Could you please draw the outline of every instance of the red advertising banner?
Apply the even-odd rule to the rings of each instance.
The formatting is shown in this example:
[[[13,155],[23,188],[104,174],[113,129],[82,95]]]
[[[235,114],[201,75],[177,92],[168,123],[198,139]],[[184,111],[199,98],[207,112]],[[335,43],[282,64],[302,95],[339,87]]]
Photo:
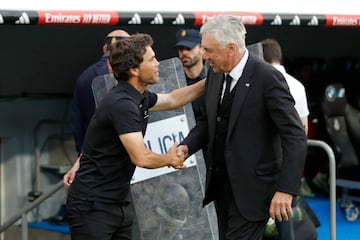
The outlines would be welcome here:
[[[117,12],[105,12],[71,11],[39,11],[38,14],[39,18],[37,24],[58,24],[56,25],[66,24],[93,25],[117,25],[119,18]]]
[[[262,25],[264,21],[262,14],[258,13],[242,13],[230,12],[226,13],[220,12],[215,13],[203,12],[195,12],[194,15],[195,19],[194,24],[196,26],[200,26],[205,23],[208,19],[218,15],[229,14],[234,16],[238,16],[243,22],[246,25]]]
[[[340,26],[359,27],[360,25],[360,15],[326,15],[326,22],[325,26],[332,27]]]
[[[332,14],[320,15],[322,14],[302,14],[268,13],[264,14],[260,13],[228,12],[201,12],[187,13],[167,12],[163,13],[159,12],[125,12],[103,11],[70,11],[66,10],[60,11],[53,10],[27,11],[6,11],[0,9],[0,25],[9,25],[13,24],[18,25],[93,25],[170,25],[175,25],[202,26],[208,19],[217,15],[226,14],[237,16],[243,21],[245,25],[264,26],[307,26],[312,27],[316,26],[321,27],[360,27],[360,15]]]

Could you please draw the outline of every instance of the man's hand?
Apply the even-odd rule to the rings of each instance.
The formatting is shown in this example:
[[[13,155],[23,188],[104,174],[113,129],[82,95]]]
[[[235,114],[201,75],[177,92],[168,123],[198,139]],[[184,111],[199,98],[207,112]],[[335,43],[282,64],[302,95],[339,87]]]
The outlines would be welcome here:
[[[78,170],[79,167],[80,155],[72,167],[63,177],[64,188],[65,187],[67,189],[69,188],[75,176],[77,170]]]
[[[178,153],[177,148],[178,145],[177,144],[173,144],[170,148],[167,153],[167,155],[169,155],[171,159],[169,165],[170,166],[176,169],[183,169],[187,166],[184,165],[185,157],[186,156],[182,153]]]
[[[188,156],[188,149],[187,145],[178,145],[176,149],[177,154],[178,156],[182,156],[183,155],[186,159]]]
[[[182,161],[186,161],[185,160],[188,156],[188,149],[186,145],[177,145],[176,149],[176,153],[177,157],[183,158],[184,160]],[[180,166],[173,167],[177,169],[183,169],[187,167],[183,164]]]
[[[293,197],[293,195],[287,193],[281,192],[276,192],[272,199],[269,211],[270,217],[273,219],[277,218],[276,219],[280,222],[283,220],[287,221],[289,218],[293,216],[293,211],[291,205]]]

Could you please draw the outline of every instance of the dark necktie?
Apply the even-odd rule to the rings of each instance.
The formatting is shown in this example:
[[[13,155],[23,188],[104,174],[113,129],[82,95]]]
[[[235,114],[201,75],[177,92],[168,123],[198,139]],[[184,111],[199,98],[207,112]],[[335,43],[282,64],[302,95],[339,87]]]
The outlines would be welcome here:
[[[231,74],[227,74],[225,79],[226,83],[225,89],[222,101],[223,103],[225,99],[229,96],[230,92],[230,87],[232,79],[233,78],[229,75]]]

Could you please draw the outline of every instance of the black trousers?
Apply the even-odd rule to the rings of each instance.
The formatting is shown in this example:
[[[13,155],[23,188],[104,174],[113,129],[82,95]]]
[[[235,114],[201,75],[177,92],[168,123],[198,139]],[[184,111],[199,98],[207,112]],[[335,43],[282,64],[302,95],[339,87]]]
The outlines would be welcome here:
[[[283,221],[281,222],[275,221],[275,223],[279,233],[280,239],[285,240],[295,240],[295,236],[294,223],[292,218],[288,218],[290,219],[287,221]]]
[[[219,236],[219,240],[261,240],[267,223],[267,219],[262,221],[257,222],[253,222],[249,221],[243,217],[239,212],[237,207],[236,207],[232,191],[230,185],[229,181],[224,181],[221,183],[217,183],[217,192],[216,199],[214,202],[217,215],[218,222]],[[246,194],[243,195],[246,197]]]
[[[289,220],[280,222],[276,220],[275,221],[276,226],[279,233],[280,239],[285,240],[295,240],[295,233],[294,222],[292,218],[289,218]],[[296,198],[293,198],[292,205],[293,208],[297,203],[297,202]]]
[[[67,201],[67,211],[71,235],[71,240],[130,240],[132,236],[132,227],[134,215],[131,203],[117,204],[107,204],[79,199],[68,196]]]

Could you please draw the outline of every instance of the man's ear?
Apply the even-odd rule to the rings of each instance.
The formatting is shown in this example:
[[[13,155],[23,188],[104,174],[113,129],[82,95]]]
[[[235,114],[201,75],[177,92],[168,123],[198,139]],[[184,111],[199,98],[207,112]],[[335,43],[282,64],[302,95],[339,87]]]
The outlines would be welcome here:
[[[105,54],[107,52],[108,48],[107,44],[105,43],[103,46],[102,51],[103,49],[103,54]]]
[[[229,55],[233,55],[237,50],[236,45],[235,47],[235,43],[228,43],[226,48]]]
[[[131,76],[135,76],[135,77],[139,76],[139,69],[137,68],[131,68],[129,69],[129,73]]]

